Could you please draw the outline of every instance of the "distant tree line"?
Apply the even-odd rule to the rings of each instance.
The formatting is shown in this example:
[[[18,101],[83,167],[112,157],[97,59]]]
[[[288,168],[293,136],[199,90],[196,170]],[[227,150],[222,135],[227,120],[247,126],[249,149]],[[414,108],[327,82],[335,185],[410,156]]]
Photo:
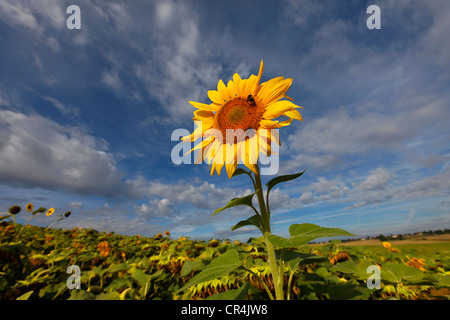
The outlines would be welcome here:
[[[377,236],[367,237],[364,239],[377,239],[381,241],[404,240],[402,239],[408,238],[412,236],[417,236],[421,235],[426,236],[437,235],[448,234],[450,233],[450,229],[445,229],[441,230],[432,230],[420,232],[412,233],[401,234],[389,235],[383,235],[381,234]],[[342,242],[353,241],[358,239],[344,239],[346,240],[342,240]]]

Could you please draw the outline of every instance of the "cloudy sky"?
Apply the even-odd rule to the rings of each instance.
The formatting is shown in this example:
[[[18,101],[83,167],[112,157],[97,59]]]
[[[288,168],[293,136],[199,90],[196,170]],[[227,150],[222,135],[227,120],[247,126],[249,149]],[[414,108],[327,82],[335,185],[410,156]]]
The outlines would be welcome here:
[[[279,75],[292,78],[293,83],[288,93],[302,109],[303,121],[281,129],[280,174],[296,173],[308,169],[301,179],[280,186],[271,192],[273,233],[286,236],[289,224],[307,222],[329,227],[340,227],[359,235],[402,233],[450,227],[450,40],[450,4],[447,0],[415,1],[249,1],[118,1],[0,0],[0,212],[14,204],[56,207],[55,216],[37,218],[32,222],[46,227],[58,215],[70,209],[72,216],[56,225],[63,228],[81,227],[127,234],[153,235],[169,229],[174,237],[247,239],[258,234],[249,227],[231,233],[230,226],[252,214],[246,207],[211,216],[214,210],[225,205],[231,198],[251,193],[251,181],[242,175],[229,180],[225,174],[210,177],[208,165],[173,164],[170,152],[179,143],[171,140],[174,129],[194,130],[190,100],[208,103],[207,90],[215,89],[219,78],[227,82],[236,72],[245,77],[258,72],[260,61],[264,61],[263,82]],[[381,30],[369,30],[366,25],[368,5],[377,4],[381,10]],[[75,3],[81,8],[81,29],[69,30],[66,25],[68,6]],[[17,215],[18,222],[26,222],[27,212]],[[273,177],[263,176],[263,183]]]

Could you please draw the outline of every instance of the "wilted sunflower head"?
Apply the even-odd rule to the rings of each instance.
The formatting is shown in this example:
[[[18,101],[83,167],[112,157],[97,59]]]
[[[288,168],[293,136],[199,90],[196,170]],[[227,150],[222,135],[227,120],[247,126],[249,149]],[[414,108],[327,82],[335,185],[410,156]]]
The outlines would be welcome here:
[[[410,258],[407,256],[405,257],[409,260],[405,264],[408,266],[416,268],[422,271],[428,271],[424,268],[425,264],[426,266],[425,259],[421,258],[420,259],[413,257],[414,258]]]
[[[260,151],[267,155],[271,155],[271,142],[279,144],[278,132],[274,130],[290,124],[294,118],[302,122],[302,117],[296,109],[301,108],[293,103],[286,93],[291,85],[293,79],[284,79],[284,77],[277,77],[260,84],[263,71],[263,62],[261,61],[258,75],[252,75],[247,79],[242,79],[236,72],[233,76],[233,80],[228,81],[226,86],[222,80],[218,81],[217,90],[208,90],[208,96],[212,103],[206,104],[188,101],[196,108],[193,119],[198,126],[191,135],[182,138],[183,141],[194,141],[199,138],[203,138],[202,142],[196,145],[191,151],[200,149],[202,161],[206,159],[211,168],[211,176],[216,170],[219,176],[224,164],[229,178],[233,175],[240,161],[257,175],[258,173],[256,167]],[[289,117],[285,121],[273,120],[281,116]]]
[[[9,213],[13,214],[17,214],[21,211],[21,207],[17,205],[14,205],[9,208]]]

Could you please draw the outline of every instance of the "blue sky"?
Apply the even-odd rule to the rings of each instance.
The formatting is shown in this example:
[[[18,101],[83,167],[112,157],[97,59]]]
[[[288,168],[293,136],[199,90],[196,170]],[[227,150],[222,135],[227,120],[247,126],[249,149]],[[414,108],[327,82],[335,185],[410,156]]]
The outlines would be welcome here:
[[[280,174],[296,173],[308,169],[301,179],[281,185],[271,192],[272,223],[274,234],[286,235],[289,224],[307,222],[329,227],[340,227],[361,236],[450,228],[450,90],[450,41],[450,4],[446,0],[414,1],[76,1],[81,10],[81,30],[68,30],[66,8],[75,1],[47,1],[0,0],[0,212],[15,204],[55,207],[57,214],[70,210],[73,216],[55,225],[62,228],[86,227],[126,234],[152,235],[169,229],[173,237],[184,236],[199,239],[224,238],[247,240],[251,236],[259,236],[253,228],[243,228],[231,233],[230,226],[252,214],[247,208],[231,209],[211,217],[214,210],[225,205],[231,198],[251,193],[251,182],[245,177],[210,176],[207,165],[174,165],[170,154],[177,142],[171,141],[171,133],[178,128],[193,129],[191,100],[208,103],[207,90],[214,89],[219,79],[228,81],[236,71],[243,77],[257,73],[260,61],[264,61],[263,82],[280,75],[294,79],[288,94],[302,109],[303,121],[281,129]],[[368,30],[366,8],[373,3],[381,7],[381,30]],[[42,216],[32,221],[39,225],[49,225],[55,218]],[[17,216],[18,222],[26,222],[27,212]]]

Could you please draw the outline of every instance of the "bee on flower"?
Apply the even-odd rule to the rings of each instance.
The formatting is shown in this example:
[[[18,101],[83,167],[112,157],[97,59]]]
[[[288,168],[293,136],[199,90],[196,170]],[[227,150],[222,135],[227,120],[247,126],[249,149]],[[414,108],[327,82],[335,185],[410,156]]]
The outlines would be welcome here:
[[[258,75],[252,75],[247,79],[243,79],[236,73],[226,86],[222,80],[218,81],[217,90],[208,90],[208,96],[212,103],[207,104],[189,101],[192,106],[196,108],[193,119],[200,126],[191,134],[180,139],[186,142],[193,142],[199,138],[203,138],[202,142],[195,146],[191,151],[201,149],[201,156],[210,166],[211,176],[216,172],[219,176],[224,166],[229,177],[232,177],[240,161],[255,174],[259,174],[257,163],[260,152],[268,156],[272,154],[272,148],[274,144],[280,145],[279,135],[276,129],[290,125],[294,120],[302,121],[302,117],[297,109],[301,107],[293,103],[286,94],[292,83],[292,79],[286,79],[282,77],[277,77],[265,82],[260,83],[263,71],[263,62],[261,61]],[[286,116],[287,120],[275,120],[281,116]]]

